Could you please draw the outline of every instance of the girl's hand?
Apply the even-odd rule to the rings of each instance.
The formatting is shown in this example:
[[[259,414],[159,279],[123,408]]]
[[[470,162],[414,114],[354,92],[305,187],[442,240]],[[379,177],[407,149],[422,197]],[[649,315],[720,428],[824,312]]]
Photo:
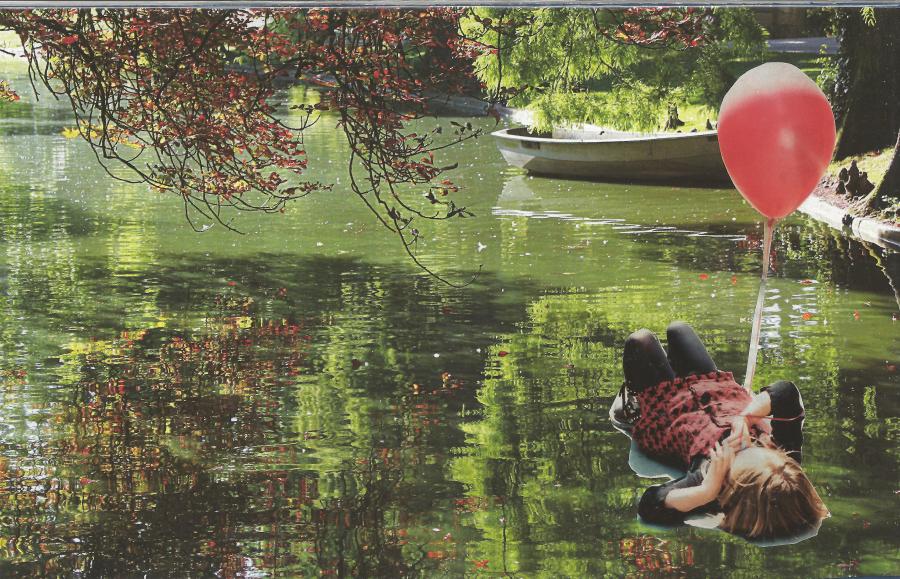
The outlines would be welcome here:
[[[732,418],[731,429],[731,433],[725,440],[725,445],[729,447],[735,452],[748,448],[751,444],[749,419],[745,416],[736,416]]]
[[[716,443],[710,456],[710,463],[702,484],[708,494],[709,500],[713,500],[719,495],[726,476],[730,470],[731,465],[734,459],[735,453],[730,444],[724,444]]]

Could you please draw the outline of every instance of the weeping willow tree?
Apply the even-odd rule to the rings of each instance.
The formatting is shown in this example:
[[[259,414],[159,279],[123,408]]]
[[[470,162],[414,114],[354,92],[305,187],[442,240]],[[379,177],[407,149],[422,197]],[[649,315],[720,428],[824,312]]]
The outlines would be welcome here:
[[[657,128],[671,104],[689,103],[708,108],[711,116],[736,76],[729,65],[737,59],[758,59],[764,54],[766,33],[747,9],[547,9],[531,10],[481,8],[473,10],[462,23],[464,34],[481,39],[489,48],[475,60],[476,71],[493,100],[534,111],[534,129],[546,130],[555,125],[588,123],[627,129],[648,130]]]

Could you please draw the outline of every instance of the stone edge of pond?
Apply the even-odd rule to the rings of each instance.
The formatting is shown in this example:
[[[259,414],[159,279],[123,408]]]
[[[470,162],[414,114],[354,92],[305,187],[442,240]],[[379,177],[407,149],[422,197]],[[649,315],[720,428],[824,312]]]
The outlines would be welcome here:
[[[894,226],[872,218],[855,216],[817,196],[812,195],[798,208],[801,212],[818,221],[822,222],[843,233],[894,251],[900,251],[900,227]]]

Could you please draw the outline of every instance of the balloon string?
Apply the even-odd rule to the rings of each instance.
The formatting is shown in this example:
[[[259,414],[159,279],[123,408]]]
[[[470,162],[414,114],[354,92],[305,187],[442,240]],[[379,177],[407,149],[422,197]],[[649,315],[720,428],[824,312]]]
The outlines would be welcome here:
[[[771,218],[766,220],[764,228],[763,261],[763,265],[758,296],[753,319],[751,337],[744,383],[745,388],[752,393],[752,381],[754,376],[759,345],[759,338],[761,327],[761,320],[767,282],[774,228],[777,219]]]

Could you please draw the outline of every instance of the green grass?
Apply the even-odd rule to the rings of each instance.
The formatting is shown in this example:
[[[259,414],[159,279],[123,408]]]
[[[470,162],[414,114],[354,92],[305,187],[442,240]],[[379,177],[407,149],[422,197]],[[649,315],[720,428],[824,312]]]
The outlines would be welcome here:
[[[709,120],[714,124],[717,119],[717,111],[713,110],[708,107],[697,104],[679,104],[678,109],[680,119],[685,122],[684,126],[679,129],[683,132],[689,132],[695,128],[699,131],[706,130],[706,121]]]
[[[831,174],[837,175],[841,168],[850,167],[851,161],[855,160],[860,171],[868,173],[868,180],[877,185],[885,175],[889,165],[893,151],[893,147],[889,147],[881,150],[878,150],[832,162],[829,166],[828,171]]]

